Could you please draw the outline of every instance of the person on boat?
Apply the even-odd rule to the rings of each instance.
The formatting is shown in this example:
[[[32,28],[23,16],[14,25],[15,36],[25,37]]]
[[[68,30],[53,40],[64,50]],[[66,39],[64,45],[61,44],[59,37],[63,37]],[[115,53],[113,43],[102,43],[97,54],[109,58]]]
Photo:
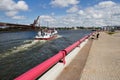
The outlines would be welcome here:
[[[41,36],[44,36],[45,34],[43,28],[41,31]]]

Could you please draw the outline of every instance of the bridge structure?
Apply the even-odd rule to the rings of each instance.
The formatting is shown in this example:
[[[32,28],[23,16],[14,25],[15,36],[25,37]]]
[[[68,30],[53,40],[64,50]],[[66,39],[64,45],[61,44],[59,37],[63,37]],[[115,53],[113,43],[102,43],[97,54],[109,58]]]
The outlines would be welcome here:
[[[0,22],[0,28],[3,29],[10,29],[8,30],[12,29],[16,29],[15,30],[19,29],[23,30],[22,29],[30,30],[39,29],[40,27],[40,22],[39,24],[40,20],[40,16],[38,16],[37,19],[35,19],[33,23],[28,25],[23,24],[11,23],[4,22]]]

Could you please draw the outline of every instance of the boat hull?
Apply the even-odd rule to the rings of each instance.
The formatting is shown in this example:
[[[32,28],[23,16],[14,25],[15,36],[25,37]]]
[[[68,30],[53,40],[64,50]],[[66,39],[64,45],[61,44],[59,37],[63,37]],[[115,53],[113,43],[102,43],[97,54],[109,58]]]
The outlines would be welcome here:
[[[56,35],[46,38],[40,38],[42,37],[38,38],[40,37],[35,38],[35,40],[50,40],[55,38],[56,37],[58,36]]]

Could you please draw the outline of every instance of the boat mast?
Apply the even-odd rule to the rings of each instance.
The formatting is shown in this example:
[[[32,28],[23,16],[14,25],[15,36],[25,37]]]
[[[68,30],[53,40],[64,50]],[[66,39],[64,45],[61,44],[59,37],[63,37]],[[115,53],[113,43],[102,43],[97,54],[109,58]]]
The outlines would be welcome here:
[[[49,26],[49,22],[47,20],[47,29]]]

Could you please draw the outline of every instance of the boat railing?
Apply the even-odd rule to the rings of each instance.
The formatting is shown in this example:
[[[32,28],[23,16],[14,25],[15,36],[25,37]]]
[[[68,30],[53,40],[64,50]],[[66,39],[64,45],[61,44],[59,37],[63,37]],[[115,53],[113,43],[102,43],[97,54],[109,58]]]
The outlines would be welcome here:
[[[62,61],[65,65],[65,56],[71,52],[72,50],[78,46],[92,35],[94,33],[90,33],[90,34],[82,38],[74,43],[63,50],[59,51],[57,54],[43,62],[35,67],[29,70],[16,78],[13,80],[34,80],[38,78],[39,77],[53,66],[60,61]]]

